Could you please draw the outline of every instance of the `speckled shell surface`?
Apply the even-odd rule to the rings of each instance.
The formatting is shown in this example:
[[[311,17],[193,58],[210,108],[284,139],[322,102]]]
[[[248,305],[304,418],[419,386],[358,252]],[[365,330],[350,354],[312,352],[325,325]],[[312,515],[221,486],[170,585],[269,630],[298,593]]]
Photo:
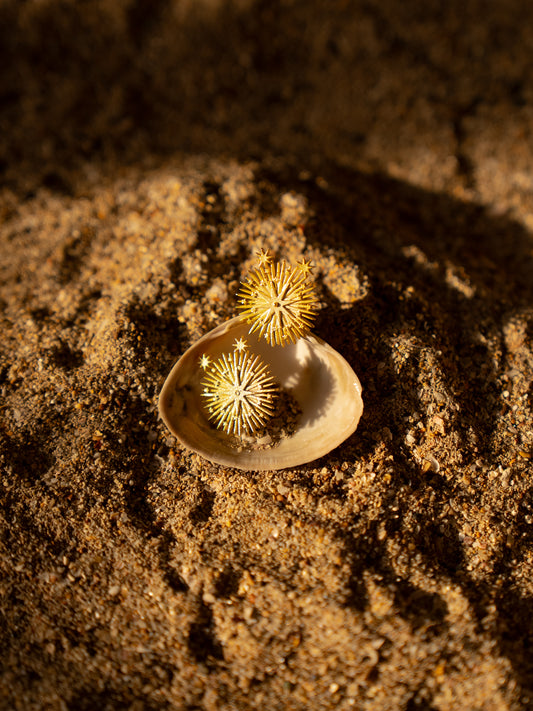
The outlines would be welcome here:
[[[165,382],[159,398],[159,412],[166,425],[182,444],[212,462],[245,470],[276,470],[300,465],[314,460],[330,452],[355,431],[363,410],[360,382],[350,365],[337,351],[313,334],[284,347],[272,346],[248,333],[249,327],[239,316],[211,330],[191,346],[174,365]],[[199,365],[199,358],[205,353],[213,360],[232,350],[234,341],[241,337],[246,338],[252,351],[261,356],[280,385],[290,391],[301,407],[302,413],[294,432],[266,450],[235,446],[235,440],[214,426],[209,420],[201,398],[203,371]]]

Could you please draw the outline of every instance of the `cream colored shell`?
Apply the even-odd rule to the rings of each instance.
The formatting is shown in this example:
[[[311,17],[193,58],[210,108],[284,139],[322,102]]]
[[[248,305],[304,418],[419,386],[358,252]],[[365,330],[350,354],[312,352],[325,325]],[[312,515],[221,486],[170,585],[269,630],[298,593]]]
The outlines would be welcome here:
[[[312,333],[287,346],[272,346],[248,333],[249,327],[239,316],[215,328],[192,345],[175,364],[165,382],[159,398],[159,412],[166,425],[182,444],[212,462],[245,470],[276,470],[300,465],[314,460],[330,452],[355,431],[363,409],[360,382],[347,361],[333,348]],[[213,360],[232,350],[234,341],[240,337],[247,338],[251,351],[261,356],[280,385],[290,391],[301,407],[302,413],[294,432],[268,449],[253,449],[235,446],[235,440],[209,422],[201,397],[203,372],[199,365],[200,357],[205,354]]]

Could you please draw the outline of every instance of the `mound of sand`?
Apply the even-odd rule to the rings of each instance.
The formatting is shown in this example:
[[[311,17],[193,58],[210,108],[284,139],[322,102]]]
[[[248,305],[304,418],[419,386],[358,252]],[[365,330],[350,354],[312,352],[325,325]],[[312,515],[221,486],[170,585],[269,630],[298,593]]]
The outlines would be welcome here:
[[[520,3],[403,3],[289,2],[39,1],[2,1],[0,9],[0,99],[0,409],[0,709],[86,710],[405,709],[529,709],[533,704],[533,417],[533,145],[530,138],[533,82],[528,63],[533,31],[523,20]],[[157,416],[157,395],[172,364],[196,338],[235,314],[235,293],[260,247],[288,260],[312,259],[322,306],[314,330],[347,358],[362,381],[365,410],[357,432],[331,454],[307,466],[276,472],[247,473],[212,465],[178,444]]]

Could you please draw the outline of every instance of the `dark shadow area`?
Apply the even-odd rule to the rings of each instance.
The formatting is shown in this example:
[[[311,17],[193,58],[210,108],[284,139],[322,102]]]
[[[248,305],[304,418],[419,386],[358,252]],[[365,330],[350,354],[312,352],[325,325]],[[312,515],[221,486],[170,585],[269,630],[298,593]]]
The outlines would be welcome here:
[[[43,359],[49,367],[58,367],[67,371],[77,368],[83,365],[84,361],[84,352],[78,349],[74,349],[65,342],[60,342],[43,353]]]
[[[229,599],[233,596],[238,594],[239,585],[243,574],[238,570],[230,566],[226,566],[224,570],[218,575],[215,586],[215,591],[216,597]]]
[[[529,596],[523,596],[513,587],[506,585],[497,598],[498,617],[494,633],[502,653],[512,662],[514,670],[521,683],[525,693],[531,693],[533,685],[533,632],[531,620],[531,611],[533,607],[533,598]]]
[[[407,582],[399,582],[396,587],[395,603],[401,611],[402,616],[409,620],[415,630],[423,627],[430,626],[433,632],[438,633],[446,628],[444,621],[448,612],[448,608],[444,601],[437,594],[424,591]]]
[[[111,709],[119,711],[125,711],[135,704],[137,697],[131,688],[131,684],[125,681],[122,685],[118,683],[106,685],[102,691],[100,683],[92,687],[84,686],[76,691],[66,703],[65,708],[69,711],[101,711],[104,709]],[[143,710],[150,711],[163,711],[172,707],[166,701],[152,702],[143,698]]]
[[[219,661],[224,659],[222,646],[216,637],[212,611],[208,606],[201,602],[199,604],[199,612],[196,621],[191,625],[188,636],[188,644],[189,650],[195,661],[203,663],[209,668],[213,666]]]
[[[194,285],[194,279],[188,278],[181,257],[176,257],[169,265],[170,277],[180,299],[200,300],[205,293],[206,285],[211,285],[216,278],[222,279],[227,283],[239,279],[240,273],[236,265],[247,257],[246,248],[242,245],[236,245],[236,250],[230,255],[222,257],[217,253],[220,242],[225,231],[232,228],[227,226],[231,221],[228,216],[228,205],[221,185],[214,179],[206,179],[198,198],[199,218],[195,227],[196,233],[196,241],[194,247],[202,256],[202,274],[205,270],[207,278],[198,284]],[[222,309],[222,305],[213,300],[212,305],[213,309]]]
[[[40,184],[64,194],[75,191],[79,179],[71,170],[88,160],[96,164],[142,162],[148,155],[178,152],[229,154],[240,159],[282,154],[295,164],[320,164],[325,154],[374,156],[372,145],[381,142],[391,153],[401,152],[407,125],[420,146],[434,138],[439,151],[445,123],[451,125],[450,148],[456,155],[458,176],[468,185],[474,183],[465,127],[468,118],[478,116],[482,106],[508,105],[508,120],[527,103],[532,81],[528,53],[517,50],[529,37],[521,0],[501,0],[491,3],[490,12],[477,0],[453,0],[444,7],[437,3],[341,3],[270,0],[241,3],[220,1],[191,3],[133,0],[121,4],[91,1],[78,4],[57,0],[40,4],[5,0],[0,7],[0,64],[10,69],[0,77],[0,168],[4,173],[4,183],[31,192]],[[500,68],[509,56],[514,60],[506,75]]]
[[[43,476],[53,467],[55,460],[52,444],[52,429],[48,423],[37,423],[28,431],[21,431],[17,438],[6,436],[3,443],[5,447],[6,457],[4,463],[5,468],[15,477],[19,478],[29,484],[41,485]]]
[[[124,339],[135,352],[139,359],[146,362],[153,369],[156,363],[161,364],[161,378],[165,377],[169,362],[178,357],[184,351],[187,337],[186,327],[177,320],[174,305],[161,313],[156,313],[154,308],[144,303],[139,298],[135,298],[123,308],[124,324],[117,334],[117,339]]]
[[[89,228],[83,228],[77,231],[77,233],[65,241],[61,248],[61,252],[57,269],[57,277],[60,284],[65,285],[77,278],[82,268],[83,262],[90,250],[91,243],[94,236],[93,231]],[[46,187],[50,186],[45,183]]]
[[[425,687],[422,687],[417,690],[415,694],[410,698],[405,707],[405,711],[436,711],[436,707],[431,703],[433,693]]]
[[[189,588],[182,577],[171,563],[172,553],[175,543],[175,537],[167,530],[161,532],[159,539],[159,543],[158,550],[162,572],[165,580],[174,592],[187,592]]]
[[[191,522],[195,525],[203,524],[208,522],[212,515],[213,508],[215,504],[216,498],[216,493],[207,487],[203,487],[196,504],[190,511],[189,515]]]
[[[291,351],[289,360],[289,349],[291,345],[283,348],[284,359],[287,350],[287,356],[284,367],[289,376],[285,386],[290,393],[294,392],[297,400],[303,408],[298,421],[298,426],[307,427],[312,426],[330,410],[332,402],[337,395],[339,372],[335,373],[332,366],[321,352],[312,347],[308,347],[305,352]],[[341,416],[336,412],[331,412],[331,416]],[[287,362],[291,363],[290,367]]]

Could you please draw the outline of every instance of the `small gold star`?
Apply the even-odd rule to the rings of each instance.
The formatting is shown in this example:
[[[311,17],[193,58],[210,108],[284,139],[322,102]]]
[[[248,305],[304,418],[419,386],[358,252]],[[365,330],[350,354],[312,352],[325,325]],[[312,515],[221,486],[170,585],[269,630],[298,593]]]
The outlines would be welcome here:
[[[240,339],[235,339],[234,344],[234,349],[239,352],[242,352],[248,349],[248,344],[246,340],[242,338],[238,338]]]
[[[256,253],[257,258],[257,262],[258,266],[265,266],[271,263],[272,257],[269,251],[261,249]]]
[[[203,354],[200,358],[200,367],[204,370],[206,370],[209,366],[211,362],[209,357],[205,354]]]
[[[296,268],[300,270],[303,274],[308,275],[312,273],[314,267],[313,266],[312,262],[303,258],[300,262],[297,262]]]

